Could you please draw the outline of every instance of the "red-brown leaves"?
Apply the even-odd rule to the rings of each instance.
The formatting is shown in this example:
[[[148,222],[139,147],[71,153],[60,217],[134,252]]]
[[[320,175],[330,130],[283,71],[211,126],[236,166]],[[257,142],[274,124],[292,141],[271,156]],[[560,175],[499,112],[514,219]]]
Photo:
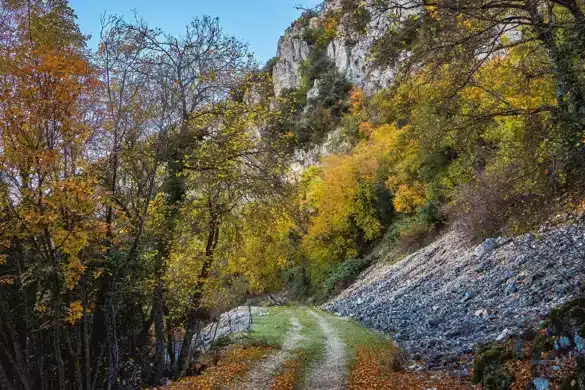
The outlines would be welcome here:
[[[474,388],[469,384],[459,379],[438,373],[420,373],[404,371],[400,372],[391,370],[381,362],[385,360],[385,352],[383,351],[362,347],[357,350],[356,362],[350,373],[348,388],[354,390],[382,389],[387,390],[401,390],[435,388],[439,390],[459,390]]]
[[[188,377],[164,387],[167,390],[208,390],[228,388],[239,378],[243,376],[250,368],[255,361],[259,360],[270,351],[271,347],[261,346],[241,346],[237,345],[231,347],[222,353],[222,355],[216,365],[210,367],[204,371],[202,375],[194,377]],[[209,365],[212,364],[213,357],[210,357],[203,362]]]
[[[295,386],[297,379],[297,373],[301,363],[297,360],[287,360],[284,364],[283,370],[276,378],[270,389],[271,390],[293,390]]]

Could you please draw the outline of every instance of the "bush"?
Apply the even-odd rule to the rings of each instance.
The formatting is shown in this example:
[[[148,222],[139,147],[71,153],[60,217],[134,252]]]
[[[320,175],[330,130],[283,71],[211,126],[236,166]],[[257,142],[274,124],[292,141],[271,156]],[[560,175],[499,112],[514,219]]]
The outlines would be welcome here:
[[[484,389],[489,390],[508,390],[514,379],[505,368],[504,363],[512,358],[512,354],[505,347],[488,347],[478,353],[474,361],[474,370],[473,383],[482,384]]]
[[[281,93],[282,100],[279,109],[284,119],[276,126],[283,132],[292,132],[295,137],[294,146],[304,148],[320,144],[328,133],[337,128],[344,114],[348,108],[348,94],[351,89],[351,84],[338,71],[327,55],[327,47],[334,35],[333,31],[321,25],[317,27],[305,28],[302,38],[311,46],[310,55],[300,67],[301,81],[299,88],[286,90]],[[307,94],[314,84],[316,80],[320,81],[318,98],[307,101]],[[313,14],[307,13],[297,21],[298,27],[306,27]],[[267,64],[267,68],[272,64],[274,62]]]
[[[550,214],[553,195],[548,193],[546,184],[529,188],[522,188],[521,181],[517,178],[529,167],[517,166],[510,166],[500,171],[483,175],[475,182],[461,186],[453,208],[453,219],[458,220],[472,241],[478,241],[503,234],[521,234],[539,225]]]
[[[272,75],[274,67],[278,62],[278,57],[274,57],[270,59],[266,62],[266,63],[262,69],[262,71],[271,75]]]
[[[328,276],[325,283],[325,288],[323,296],[325,299],[330,297],[336,293],[341,291],[353,283],[360,274],[363,271],[369,267],[371,263],[369,256],[364,258],[351,258],[346,260],[342,263],[337,265]]]
[[[348,107],[347,98],[352,86],[345,77],[341,75],[331,63],[327,60],[328,63],[316,72],[320,81],[319,86],[319,98],[307,102],[312,105],[316,105],[325,108],[329,108],[334,116],[335,116],[340,120],[343,113],[347,111]]]
[[[312,291],[311,282],[309,277],[307,274],[307,267],[302,265],[297,265],[283,271],[283,279],[286,281],[287,287],[291,295],[296,299],[306,299],[311,295]]]
[[[446,218],[441,209],[441,203],[435,200],[430,200],[425,203],[418,211],[421,221],[429,225],[442,225],[446,222]]]
[[[567,303],[552,310],[546,323],[551,329],[554,335],[561,336],[567,336],[572,337],[576,334],[583,336],[585,336],[585,298],[577,298]]]
[[[351,85],[343,76],[339,74],[326,57],[316,63],[304,64],[307,68],[303,70],[304,80],[300,88],[296,89],[289,89],[282,91],[279,110],[283,114],[281,122],[276,125],[281,133],[291,131],[294,135],[294,145],[303,148],[320,144],[325,138],[328,133],[336,129],[348,107],[347,99],[348,93],[351,89]],[[308,101],[307,94],[315,79],[319,79],[319,97]]]
[[[431,243],[439,234],[444,224],[443,222],[437,222],[430,214],[426,214],[431,212],[426,210],[421,214],[416,214],[408,216],[404,216],[396,221],[392,226],[390,237],[395,241],[396,249],[405,253],[410,253],[420,249]]]
[[[352,85],[326,60],[327,62],[309,70],[309,80],[319,79],[319,94],[318,98],[307,101],[307,109],[295,130],[297,137],[300,146],[319,144],[326,138],[327,134],[337,128],[343,115],[348,109],[347,97]]]
[[[293,21],[290,27],[292,30],[292,28],[301,29],[307,27],[309,24],[311,19],[320,15],[318,13],[316,10],[308,9],[310,10],[305,10],[302,14],[297,20]]]
[[[330,43],[335,37],[336,32],[335,29],[327,29],[322,25],[315,28],[308,28],[304,30],[302,38],[305,42],[315,50],[324,51]]]

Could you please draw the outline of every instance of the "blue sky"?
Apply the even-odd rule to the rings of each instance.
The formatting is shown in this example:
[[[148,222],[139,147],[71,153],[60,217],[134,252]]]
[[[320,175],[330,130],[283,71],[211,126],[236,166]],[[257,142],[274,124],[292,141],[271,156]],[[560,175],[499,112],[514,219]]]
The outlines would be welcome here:
[[[294,19],[300,15],[301,11],[295,9],[296,4],[309,7],[319,4],[320,0],[70,0],[71,5],[77,14],[80,27],[83,33],[90,34],[94,37],[90,42],[91,49],[96,49],[100,28],[100,17],[104,12],[130,16],[134,10],[153,27],[159,27],[169,33],[178,34],[182,33],[185,27],[193,17],[200,16],[205,14],[218,17],[226,32],[248,42],[258,61],[263,63],[276,55],[276,46],[279,38]]]

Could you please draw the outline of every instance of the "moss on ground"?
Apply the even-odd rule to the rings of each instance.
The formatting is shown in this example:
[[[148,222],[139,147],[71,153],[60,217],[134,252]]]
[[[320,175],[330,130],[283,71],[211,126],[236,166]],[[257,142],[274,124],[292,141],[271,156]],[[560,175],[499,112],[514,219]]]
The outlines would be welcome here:
[[[547,326],[551,328],[553,334],[559,336],[566,336],[570,337],[574,336],[574,333],[578,333],[582,336],[585,336],[585,298],[578,298],[552,310],[546,323]]]
[[[479,349],[474,362],[474,371],[473,382],[481,384],[485,390],[507,390],[513,382],[513,376],[509,373],[505,367],[505,362],[513,358],[513,353],[507,344],[500,346],[485,346]]]

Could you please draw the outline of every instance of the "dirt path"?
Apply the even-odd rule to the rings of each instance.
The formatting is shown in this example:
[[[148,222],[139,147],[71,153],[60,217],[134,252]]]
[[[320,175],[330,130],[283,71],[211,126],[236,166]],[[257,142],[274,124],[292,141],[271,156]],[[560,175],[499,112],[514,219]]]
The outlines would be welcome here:
[[[346,347],[339,337],[336,331],[326,317],[312,310],[307,311],[316,319],[324,334],[325,340],[325,353],[324,360],[316,363],[311,369],[307,378],[305,388],[309,390],[340,390],[345,388],[347,365]]]
[[[302,338],[300,333],[302,326],[296,317],[291,316],[291,326],[285,337],[285,341],[281,350],[269,355],[256,366],[252,368],[244,379],[235,384],[234,389],[255,390],[269,389],[275,378],[275,373],[280,371],[285,361],[291,356],[293,351],[298,348],[298,344]]]

